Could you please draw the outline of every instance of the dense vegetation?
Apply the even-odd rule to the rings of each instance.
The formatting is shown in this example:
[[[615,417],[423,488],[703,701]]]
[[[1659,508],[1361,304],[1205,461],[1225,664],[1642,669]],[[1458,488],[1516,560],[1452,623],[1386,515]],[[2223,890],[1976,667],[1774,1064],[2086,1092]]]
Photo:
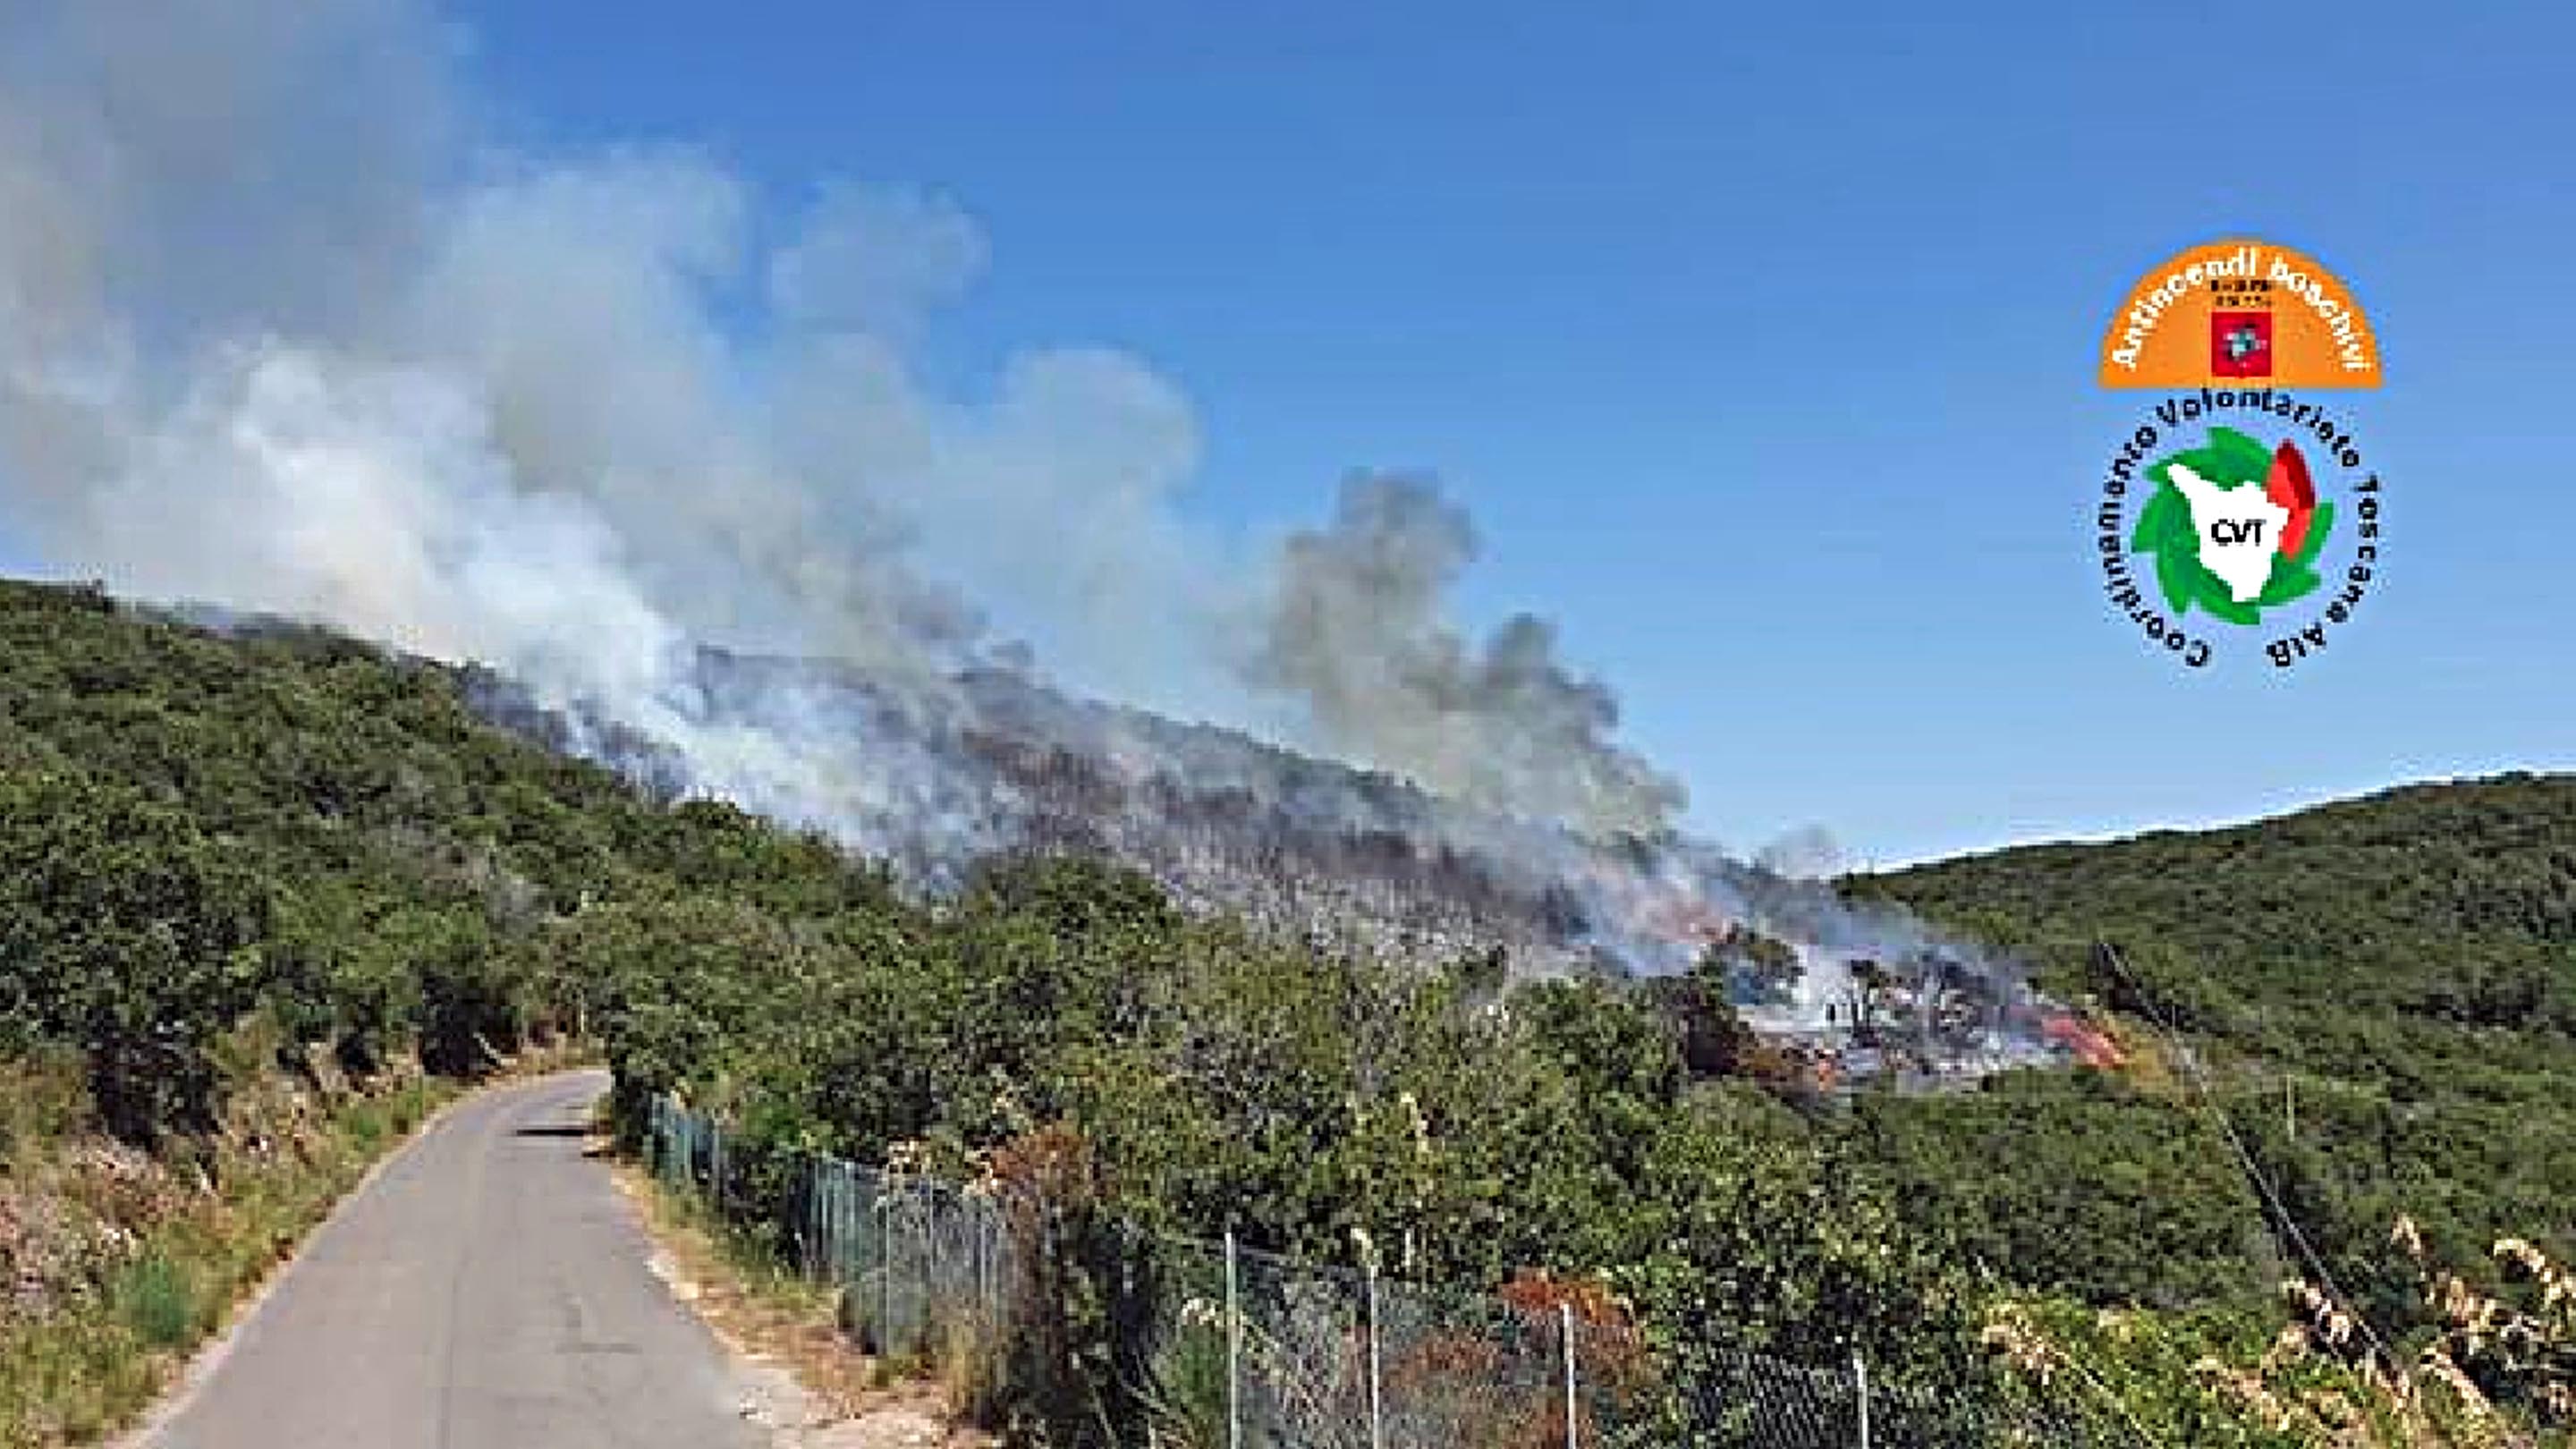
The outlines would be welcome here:
[[[2520,775],[2480,782],[2411,787],[2240,828],[2147,836],[2113,845],[2025,848],[1926,867],[1859,885],[2024,952],[2060,992],[2097,999],[2142,1026],[2166,1025],[2189,1041],[2205,1064],[2200,1074],[2333,1277],[2382,1327],[2400,1332],[2424,1319],[2408,1263],[2389,1241],[2394,1220],[2408,1214],[2439,1258],[2479,1259],[2499,1234],[2522,1233],[2562,1252],[2576,1243],[2576,790],[2576,778]]]
[[[217,1106],[215,1048],[248,1017],[266,1020],[288,1061],[317,1044],[360,1073],[414,1047],[432,1071],[469,1072],[565,1019],[573,997],[540,929],[591,890],[619,888],[621,860],[649,857],[673,822],[589,768],[550,758],[476,723],[443,673],[316,632],[234,641],[127,614],[93,592],[10,585],[0,595],[0,1051],[70,1048],[84,1061],[96,1112],[118,1134],[141,1143],[210,1126]]]
[[[2440,1261],[2477,1265],[2501,1228],[2562,1246],[2575,1193],[2576,781],[2522,779],[2397,794],[2231,832],[2005,854],[1851,884],[2030,952],[2055,988],[2119,1013],[2137,1064],[2125,1072],[2010,1073],[1968,1094],[1815,1098],[1737,1075],[1746,1047],[1719,980],[1516,982],[1503,959],[1391,964],[1184,916],[1145,878],[1078,858],[993,860],[951,901],[907,900],[872,866],[714,803],[661,803],[476,720],[453,673],[316,632],[222,638],[122,610],[86,590],[0,588],[0,1055],[76,1053],[101,1121],[137,1142],[199,1132],[219,1107],[221,1053],[248,1018],[288,1064],[310,1046],[358,1069],[414,1047],[435,1070],[470,1072],[531,1035],[584,1030],[609,1051],[624,1110],[669,1090],[729,1114],[778,1188],[799,1149],[875,1159],[899,1143],[961,1173],[1017,1143],[1072,1143],[1087,1187],[1128,1220],[1346,1263],[1372,1252],[1389,1274],[1493,1284],[1533,1267],[1604,1279],[1678,1363],[1739,1346],[1822,1363],[1861,1348],[1885,1376],[1968,1401],[2017,1391],[2031,1336],[2090,1361],[2051,1393],[2101,1396],[2173,1441],[2277,1443],[2190,1366],[2205,1353],[2242,1363],[2286,1320],[2279,1280],[2309,1271],[2290,1224],[2392,1341],[2440,1331],[2390,1226],[2410,1212]],[[2272,1216],[2217,1126],[2222,1109],[2288,1212]]]

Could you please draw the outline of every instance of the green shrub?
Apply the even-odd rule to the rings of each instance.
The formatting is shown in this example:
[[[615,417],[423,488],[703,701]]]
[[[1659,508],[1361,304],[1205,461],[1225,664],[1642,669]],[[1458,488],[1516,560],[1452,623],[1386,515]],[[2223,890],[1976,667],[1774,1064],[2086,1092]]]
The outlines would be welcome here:
[[[206,1316],[200,1298],[187,1272],[158,1250],[147,1252],[117,1271],[109,1291],[123,1322],[143,1343],[157,1350],[175,1350],[195,1341]]]

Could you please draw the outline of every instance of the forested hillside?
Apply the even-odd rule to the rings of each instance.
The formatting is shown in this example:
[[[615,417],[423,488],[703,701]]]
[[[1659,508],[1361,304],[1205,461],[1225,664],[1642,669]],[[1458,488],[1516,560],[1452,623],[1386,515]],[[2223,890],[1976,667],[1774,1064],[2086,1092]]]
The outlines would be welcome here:
[[[1849,884],[2031,952],[2056,989],[2109,1007],[2133,1052],[2122,1070],[2016,1070],[1961,1093],[1828,1095],[1766,1071],[1718,968],[1648,981],[1523,978],[1503,956],[1388,961],[1182,911],[1146,878],[1079,857],[993,860],[950,899],[910,899],[877,867],[714,803],[662,803],[478,720],[452,672],[315,632],[222,637],[125,610],[87,590],[0,587],[0,1056],[78,1062],[100,1122],[134,1142],[181,1142],[208,1124],[245,1040],[294,1070],[309,1046],[359,1070],[414,1047],[435,1070],[474,1071],[531,1034],[584,1031],[605,1046],[627,1111],[665,1090],[730,1116],[755,1175],[809,1148],[969,1175],[1044,1155],[1056,1184],[1118,1219],[1429,1280],[1488,1286],[1537,1269],[1606,1285],[1676,1369],[1737,1348],[1832,1364],[1859,1348],[1888,1379],[1971,1403],[2038,1393],[2108,1408],[2170,1443],[2291,1443],[2222,1374],[2266,1375],[2286,1277],[2312,1276],[2293,1225],[2397,1354],[2450,1339],[2395,1222],[2422,1223],[2427,1261],[2492,1286],[2516,1276],[2489,1251],[2499,1231],[2564,1248],[2576,1183],[2571,934],[2576,784],[2523,779],[2412,791],[2228,832],[1994,856]],[[2519,1414],[2544,1416],[2567,1371],[2561,1360],[2463,1353],[2477,1382]],[[2299,1382],[2360,1391],[2322,1349]],[[2260,1171],[2233,1155],[2220,1107]]]
[[[475,721],[446,672],[319,632],[227,639],[125,611],[94,592],[9,584],[0,590],[0,1046],[77,1050],[105,1124],[134,1141],[207,1126],[215,1106],[213,1048],[247,1016],[261,1015],[289,1046],[319,1044],[358,1071],[415,1046],[432,1070],[467,1071],[512,1048],[527,1029],[569,1025],[579,999],[543,928],[585,900],[660,890],[711,830],[637,800],[602,771],[551,756]]]
[[[2146,836],[2116,844],[2015,849],[1853,883],[2030,954],[2057,989],[2093,996],[2144,1028],[2162,1023],[2192,1042],[2207,1064],[2204,1074],[2338,1279],[2384,1323],[2419,1321],[2409,1268],[2388,1241],[2393,1221],[2407,1214],[2444,1258],[2477,1259],[2501,1232],[2536,1236],[2565,1249],[2576,1232],[2576,777],[2519,775],[2484,781],[2405,788],[2237,828]]]

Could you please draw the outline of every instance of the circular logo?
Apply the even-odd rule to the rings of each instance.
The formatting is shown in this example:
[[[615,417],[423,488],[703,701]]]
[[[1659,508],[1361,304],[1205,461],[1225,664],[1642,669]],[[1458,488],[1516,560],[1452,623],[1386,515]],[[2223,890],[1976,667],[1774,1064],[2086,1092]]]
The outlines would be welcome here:
[[[2376,579],[2382,526],[2382,483],[2350,429],[2327,409],[2280,390],[2204,390],[2165,398],[2142,420],[2109,460],[2093,522],[2109,599],[2148,640],[2191,668],[2205,667],[2249,638],[2275,668],[2288,668],[2329,648],[2331,631],[2350,621]]]
[[[2345,417],[2288,389],[2375,388],[2381,381],[2376,336],[2342,281],[2300,253],[2259,241],[2232,239],[2186,250],[2135,283],[2106,330],[2098,360],[2105,387],[2171,389],[2119,446],[2106,467],[2093,521],[2108,597],[2147,641],[2195,670],[2233,651],[2258,653],[2278,670],[2323,653],[2370,593],[2380,558],[2382,487]]]

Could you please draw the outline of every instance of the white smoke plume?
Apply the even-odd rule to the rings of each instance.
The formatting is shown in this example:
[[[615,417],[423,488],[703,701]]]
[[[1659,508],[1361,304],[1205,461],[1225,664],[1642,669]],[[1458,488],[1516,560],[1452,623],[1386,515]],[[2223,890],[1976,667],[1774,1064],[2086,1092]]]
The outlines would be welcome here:
[[[926,385],[913,361],[923,333],[976,282],[991,250],[975,221],[945,195],[829,182],[783,219],[713,157],[668,147],[535,155],[493,143],[453,65],[460,38],[412,0],[32,0],[0,14],[0,512],[52,562],[132,592],[315,617],[430,654],[491,662],[557,705],[583,700],[640,726],[673,729],[674,651],[698,641],[844,662],[935,686],[965,661],[1027,658],[1023,634],[1054,677],[1120,699],[1233,723],[1258,724],[1497,808],[1606,830],[1657,827],[1680,794],[1612,743],[1609,694],[1557,665],[1547,625],[1517,619],[1479,652],[1442,618],[1443,592],[1466,556],[1464,520],[1421,490],[1355,493],[1336,528],[1268,556],[1192,532],[1171,506],[1199,466],[1198,425],[1180,390],[1130,354],[1084,346],[1031,349],[1003,359],[988,390],[962,397]],[[779,765],[747,738],[677,740],[712,788]],[[1382,576],[1358,560],[1419,547],[1416,577]],[[1425,540],[1366,539],[1353,530],[1427,527]]]
[[[135,595],[320,620],[409,650],[497,670],[467,676],[487,710],[666,788],[715,794],[879,853],[932,884],[993,847],[1098,848],[1154,872],[1185,899],[1266,916],[1293,930],[1356,920],[1433,955],[1502,944],[1530,969],[1674,969],[1743,921],[1794,939],[1811,966],[1760,1007],[1809,1026],[1852,981],[1837,957],[1907,958],[1926,1024],[1937,999],[1974,1005],[1940,1030],[1955,1052],[2028,1045],[2031,1000],[2016,979],[1896,917],[1849,911],[1825,887],[1731,862],[1669,831],[1681,788],[1620,744],[1611,693],[1559,660],[1552,626],[1522,615],[1481,640],[1450,617],[1449,592],[1477,547],[1468,518],[1423,480],[1356,476],[1327,527],[1242,550],[1183,525],[1173,503],[1200,466],[1198,424],[1182,392],[1133,355],[1082,345],[1013,353],[971,394],[925,380],[920,341],[989,261],[982,230],[944,195],[830,182],[783,217],[713,156],[668,147],[537,154],[495,142],[451,63],[463,46],[422,0],[13,0],[0,7],[0,521],[50,562]],[[1261,725],[1439,791],[1340,768],[1167,716]],[[1057,680],[1158,713],[1101,706],[1031,678],[1035,659]],[[1802,873],[1817,852],[1788,851],[1772,863]]]

